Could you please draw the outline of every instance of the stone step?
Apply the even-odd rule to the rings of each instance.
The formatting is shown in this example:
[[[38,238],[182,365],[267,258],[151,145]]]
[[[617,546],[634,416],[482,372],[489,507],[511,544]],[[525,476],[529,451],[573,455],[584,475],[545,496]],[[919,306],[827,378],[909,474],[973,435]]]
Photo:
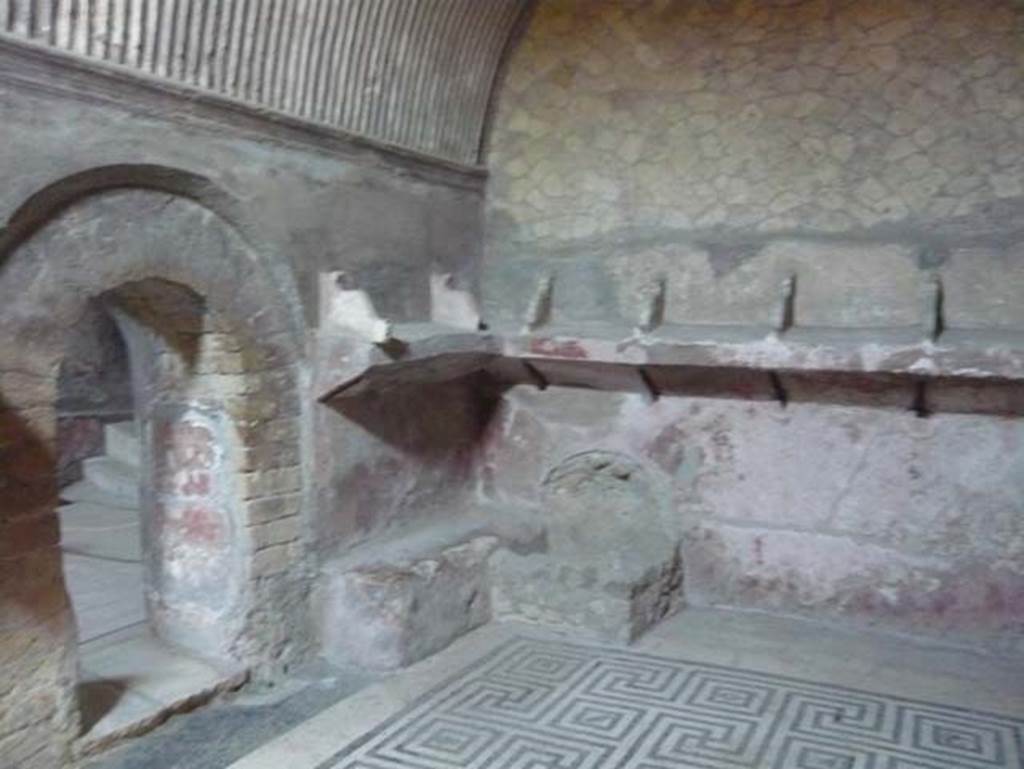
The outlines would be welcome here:
[[[138,466],[130,465],[108,456],[98,456],[86,459],[83,463],[83,480],[91,483],[97,487],[106,491],[112,496],[118,498],[125,498],[138,500],[139,492],[140,474]],[[138,506],[137,500],[134,506]]]
[[[248,680],[248,669],[237,663],[208,660],[155,638],[145,622],[82,644],[79,649],[79,700],[84,734],[76,746],[80,756],[88,756],[107,749],[124,740],[149,732],[175,714],[190,711],[226,692],[238,689]]]
[[[137,511],[140,507],[140,500],[137,480],[130,494],[116,494],[107,489],[99,486],[90,480],[85,479],[73,483],[61,490],[60,497],[64,502],[73,503],[90,503],[97,506],[108,508],[119,508]]]
[[[105,452],[107,456],[128,465],[138,468],[141,461],[141,445],[138,433],[138,427],[136,421],[131,420],[121,422],[109,423],[104,426]]]
[[[75,530],[104,530],[121,529],[139,524],[139,510],[134,508],[114,507],[87,501],[75,501],[68,504],[61,504],[58,509],[62,534]]]
[[[135,509],[104,506],[89,502],[74,502],[60,506],[58,512],[60,520],[61,546],[65,553],[74,553],[79,555],[128,562],[141,560],[141,513]]]

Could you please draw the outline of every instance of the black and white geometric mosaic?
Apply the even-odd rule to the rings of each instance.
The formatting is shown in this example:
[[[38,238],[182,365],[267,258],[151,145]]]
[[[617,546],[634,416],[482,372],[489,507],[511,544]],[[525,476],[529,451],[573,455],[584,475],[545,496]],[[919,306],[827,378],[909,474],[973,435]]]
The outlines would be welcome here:
[[[513,641],[466,670],[321,765],[319,769],[1022,769],[1023,720],[748,671],[662,658],[626,651],[524,639]]]

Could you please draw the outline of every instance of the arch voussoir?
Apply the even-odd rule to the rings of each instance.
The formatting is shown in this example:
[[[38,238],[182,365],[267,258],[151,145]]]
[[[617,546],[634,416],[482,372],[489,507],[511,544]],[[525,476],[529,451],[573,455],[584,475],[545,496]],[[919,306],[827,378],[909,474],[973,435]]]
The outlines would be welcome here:
[[[151,621],[169,639],[253,665],[277,663],[280,636],[267,619],[298,623],[304,610],[290,599],[296,592],[287,586],[300,578],[303,481],[301,466],[302,421],[296,369],[303,334],[284,298],[291,291],[244,236],[193,198],[143,189],[104,189],[96,195],[61,201],[48,221],[33,207],[32,221],[0,241],[0,298],[9,308],[0,357],[0,633],[33,639],[22,656],[1,665],[15,692],[44,696],[48,705],[33,716],[54,726],[51,743],[69,745],[77,729],[66,704],[73,701],[76,630],[62,576],[56,481],[57,436],[55,407],[58,370],[71,330],[86,317],[91,302],[111,309],[122,332],[142,330],[136,348],[153,357],[146,382],[160,387],[142,410],[153,484],[144,513],[154,517],[144,528],[163,538],[147,549],[164,558],[184,558],[172,568],[146,569],[161,580],[146,588],[160,599],[151,605]],[[272,612],[254,610],[276,595],[284,602]],[[0,693],[0,712],[8,698]]]

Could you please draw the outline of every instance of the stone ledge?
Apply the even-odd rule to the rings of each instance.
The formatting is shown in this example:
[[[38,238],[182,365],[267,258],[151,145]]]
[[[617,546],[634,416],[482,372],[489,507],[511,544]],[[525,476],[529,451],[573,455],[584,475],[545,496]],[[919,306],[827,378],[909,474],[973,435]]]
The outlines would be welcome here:
[[[1024,330],[947,330],[934,342],[916,328],[796,328],[780,334],[764,327],[695,326],[664,326],[647,333],[620,326],[545,327],[534,332],[504,336],[496,333],[464,331],[434,324],[395,325],[395,345],[376,345],[337,335],[321,334],[317,341],[314,395],[323,402],[418,383],[450,380],[485,370],[500,381],[515,384],[578,386],[601,390],[642,392],[653,398],[674,390],[681,381],[709,371],[748,377],[752,373],[795,376],[836,377],[911,385],[934,380],[972,384],[1024,383]],[[784,391],[774,394],[784,400]]]

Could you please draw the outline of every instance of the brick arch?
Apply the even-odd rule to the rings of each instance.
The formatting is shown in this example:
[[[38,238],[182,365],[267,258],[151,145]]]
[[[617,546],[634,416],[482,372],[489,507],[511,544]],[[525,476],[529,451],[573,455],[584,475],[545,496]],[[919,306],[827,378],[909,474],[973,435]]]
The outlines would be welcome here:
[[[0,302],[5,316],[0,342],[0,647],[20,650],[0,661],[0,675],[14,685],[0,693],[0,734],[7,734],[0,751],[50,752],[58,766],[76,731],[75,684],[75,632],[62,575],[57,517],[55,401],[58,371],[69,330],[81,319],[88,302],[104,298],[164,341],[150,347],[156,357],[174,347],[167,340],[176,333],[192,334],[195,354],[182,364],[189,374],[172,385],[148,429],[155,467],[163,467],[173,488],[164,495],[163,525],[172,519],[206,537],[232,536],[227,557],[232,591],[204,613],[184,599],[168,608],[165,625],[204,620],[216,627],[205,639],[190,631],[175,640],[208,644],[208,650],[254,664],[267,664],[302,645],[283,634],[302,635],[304,590],[299,575],[302,486],[301,461],[303,422],[299,391],[300,335],[278,279],[234,227],[201,203],[176,191],[115,187],[56,201],[54,217],[19,230],[0,254]],[[204,468],[229,499],[222,519],[185,510],[193,500],[174,476],[191,468],[173,464],[189,440],[224,441],[225,466]],[[201,329],[176,329],[160,303],[176,291],[199,298],[204,309]],[[175,355],[167,355],[172,364],[158,376],[174,378]]]
[[[301,299],[287,265],[267,248],[258,223],[241,201],[208,178],[192,171],[149,163],[123,163],[92,167],[54,180],[23,201],[0,229],[0,264],[22,244],[31,239],[36,232],[59,217],[62,212],[89,197],[110,191],[128,189],[162,192],[193,201],[217,217],[238,236],[261,263],[268,276],[273,276],[274,289],[281,295],[297,345],[301,345],[303,322]]]

